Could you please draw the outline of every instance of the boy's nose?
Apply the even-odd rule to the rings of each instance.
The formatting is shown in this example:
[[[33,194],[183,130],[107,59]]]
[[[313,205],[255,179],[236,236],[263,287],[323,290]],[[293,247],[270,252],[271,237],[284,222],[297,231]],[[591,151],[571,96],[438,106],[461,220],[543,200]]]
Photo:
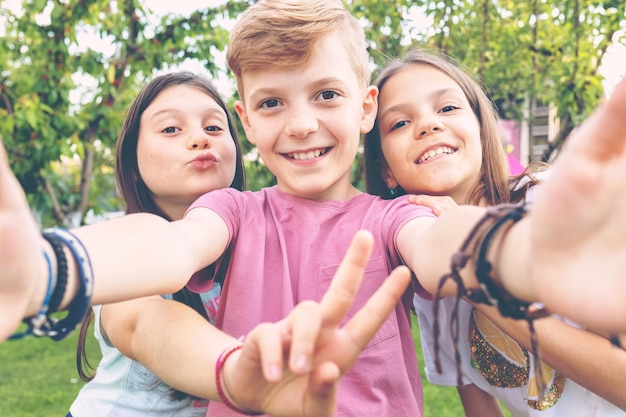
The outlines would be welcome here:
[[[296,114],[293,114],[287,126],[287,131],[286,133],[290,136],[298,138],[304,138],[318,129],[318,122],[315,116],[309,112],[300,112]]]

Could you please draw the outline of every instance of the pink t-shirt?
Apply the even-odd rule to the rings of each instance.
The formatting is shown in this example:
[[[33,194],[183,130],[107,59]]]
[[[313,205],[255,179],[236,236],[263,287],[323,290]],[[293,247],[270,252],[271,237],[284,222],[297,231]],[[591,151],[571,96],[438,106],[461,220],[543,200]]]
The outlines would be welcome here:
[[[347,201],[311,201],[281,192],[276,186],[256,192],[241,192],[231,189],[217,190],[200,197],[188,210],[203,207],[212,209],[224,219],[230,232],[231,256],[215,323],[219,328],[236,337],[246,334],[261,322],[274,322],[283,318],[300,302],[306,300],[321,300],[356,231],[365,228],[373,233],[375,240],[374,249],[356,300],[348,316],[352,316],[381,284],[394,267],[401,263],[395,242],[399,231],[406,222],[419,216],[434,216],[429,209],[411,204],[404,198],[386,201],[364,193]],[[409,313],[413,294],[408,294],[363,351],[353,368],[342,379],[339,387],[337,416],[417,417],[422,415],[422,388],[410,326]],[[206,416],[222,416],[236,415],[217,402],[211,402]],[[188,285],[194,291],[202,291],[213,284],[192,279]]]

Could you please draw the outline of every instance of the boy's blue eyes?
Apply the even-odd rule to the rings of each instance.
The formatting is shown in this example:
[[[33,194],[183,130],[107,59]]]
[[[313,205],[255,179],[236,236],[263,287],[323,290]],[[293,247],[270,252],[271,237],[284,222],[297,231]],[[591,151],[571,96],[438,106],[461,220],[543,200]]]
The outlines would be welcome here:
[[[320,97],[324,100],[330,100],[336,97],[337,93],[329,90],[330,91],[323,91],[320,95]]]
[[[335,99],[338,95],[337,91],[327,90],[320,92],[317,98],[326,101]],[[279,99],[268,99],[261,102],[259,106],[261,108],[272,108],[276,107],[280,105]]]
[[[270,99],[262,102],[260,105],[261,108],[272,108],[278,106],[279,103],[277,99]]]

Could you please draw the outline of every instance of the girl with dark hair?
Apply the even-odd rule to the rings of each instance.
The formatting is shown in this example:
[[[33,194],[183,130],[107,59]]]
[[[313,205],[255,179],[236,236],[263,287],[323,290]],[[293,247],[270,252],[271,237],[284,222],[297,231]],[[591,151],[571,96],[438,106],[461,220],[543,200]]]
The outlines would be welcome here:
[[[230,187],[240,190],[244,189],[244,173],[240,146],[231,115],[215,87],[207,79],[188,72],[175,72],[156,77],[142,89],[130,107],[118,139],[116,175],[118,187],[126,204],[126,213],[153,213],[169,220],[180,219],[189,205],[201,195],[215,189]],[[141,311],[146,303],[166,303],[175,300],[192,308],[209,321],[214,320],[220,294],[223,271],[216,267],[217,263],[198,272],[216,280],[211,290],[202,294],[193,293],[186,287],[172,295],[154,296],[113,304],[93,306],[93,312],[82,323],[77,353],[77,363],[80,377],[87,382],[72,405],[68,416],[80,417],[115,416],[205,416],[207,402],[172,389],[140,363],[126,356],[115,347],[119,344],[130,344],[136,336],[133,332],[134,312]],[[84,366],[89,367],[85,350],[85,339],[89,325],[95,315],[94,334],[100,345],[103,357],[94,375],[89,375]]]

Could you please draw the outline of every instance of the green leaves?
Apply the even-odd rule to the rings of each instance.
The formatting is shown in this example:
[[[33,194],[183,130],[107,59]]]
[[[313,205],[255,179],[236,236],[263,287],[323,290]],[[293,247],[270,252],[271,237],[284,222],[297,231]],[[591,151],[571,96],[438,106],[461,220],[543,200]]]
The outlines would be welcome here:
[[[41,213],[55,213],[54,217],[42,217],[45,224],[64,224],[67,214],[120,205],[112,178],[115,140],[127,108],[139,89],[156,72],[175,67],[189,59],[197,60],[214,76],[223,69],[223,62],[215,62],[216,52],[225,50],[228,39],[227,23],[255,1],[251,0],[230,0],[217,7],[198,9],[188,15],[172,14],[157,17],[143,1],[75,0],[64,1],[36,0],[24,2],[23,10],[14,14],[0,1],[0,18],[4,31],[0,31],[0,134],[6,145],[13,169]],[[615,0],[530,0],[525,2],[480,0],[344,0],[345,4],[365,27],[374,66],[382,66],[391,58],[402,56],[410,46],[425,46],[440,49],[456,58],[471,72],[482,80],[505,118],[523,120],[525,103],[529,97],[554,104],[567,132],[588,115],[602,97],[602,78],[598,70],[608,46],[615,40],[626,44],[626,2]],[[257,189],[274,183],[273,177],[257,158],[246,161],[250,188]],[[96,161],[92,172],[81,172],[82,161],[90,156]],[[362,175],[356,162],[352,177],[361,187]],[[246,153],[253,154],[242,132],[240,136]],[[66,161],[79,164],[70,170]]]

